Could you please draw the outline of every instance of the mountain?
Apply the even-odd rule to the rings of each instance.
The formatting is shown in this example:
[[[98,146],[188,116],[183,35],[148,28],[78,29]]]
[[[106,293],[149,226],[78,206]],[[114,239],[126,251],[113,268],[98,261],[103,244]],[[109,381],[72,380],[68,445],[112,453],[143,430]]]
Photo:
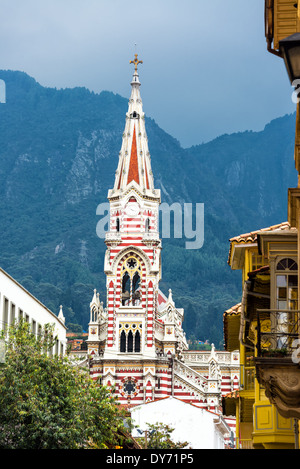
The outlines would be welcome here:
[[[105,244],[97,235],[96,228],[100,216],[95,213],[98,205],[107,201],[107,191],[113,184],[129,100],[107,91],[96,94],[84,88],[58,89],[43,87],[25,73],[14,71],[0,71],[0,78],[6,82],[6,104],[0,104],[0,217],[1,223],[0,266],[21,283],[41,301],[56,313],[62,303],[67,324],[80,324],[85,330],[89,321],[89,305],[95,287],[99,292],[105,304],[105,277],[103,272]],[[183,149],[178,141],[159,128],[153,119],[146,117],[146,125],[155,184],[162,192],[162,202],[204,204],[204,243],[201,249],[186,249],[186,239],[163,238],[161,290],[166,294],[171,287],[176,306],[185,308],[184,328],[188,337],[212,341],[218,347],[222,345],[223,329],[222,318],[224,310],[241,300],[241,273],[231,271],[227,264],[230,237],[287,220],[287,188],[297,186],[297,174],[294,168],[293,151],[295,115],[288,115],[270,122],[262,132],[244,132],[222,136],[208,143]]]

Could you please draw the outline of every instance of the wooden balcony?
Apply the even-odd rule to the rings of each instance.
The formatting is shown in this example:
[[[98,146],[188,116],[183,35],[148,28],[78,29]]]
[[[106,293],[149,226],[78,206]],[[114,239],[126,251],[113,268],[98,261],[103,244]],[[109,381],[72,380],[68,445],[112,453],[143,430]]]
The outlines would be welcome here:
[[[300,359],[300,338],[299,334],[300,330],[300,310],[257,310],[257,357],[255,358],[256,376],[260,384],[264,386],[266,395],[272,404],[274,404],[280,414],[286,418],[300,418],[300,369],[299,365]]]

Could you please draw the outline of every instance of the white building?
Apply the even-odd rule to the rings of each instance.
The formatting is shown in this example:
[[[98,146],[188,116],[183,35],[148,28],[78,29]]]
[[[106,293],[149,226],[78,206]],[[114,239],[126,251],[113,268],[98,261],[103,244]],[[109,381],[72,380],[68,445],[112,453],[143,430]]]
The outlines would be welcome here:
[[[225,449],[225,441],[228,441],[231,429],[225,421],[222,415],[198,407],[192,404],[187,403],[173,397],[169,397],[150,402],[130,408],[133,424],[137,426],[139,430],[144,431],[148,430],[148,424],[154,424],[161,423],[169,425],[174,430],[171,435],[172,441],[177,442],[183,442],[187,441],[189,443],[186,449]],[[137,437],[141,436],[137,429],[132,432],[133,437]]]
[[[46,324],[54,324],[55,328],[54,333],[57,338],[56,342],[53,348],[53,354],[64,354],[66,350],[67,339],[66,338],[66,332],[65,319],[63,315],[62,308],[57,316],[45,306],[21,285],[0,267],[0,329],[6,331],[9,327],[22,318],[28,322],[31,326],[31,331],[38,336],[39,333]]]

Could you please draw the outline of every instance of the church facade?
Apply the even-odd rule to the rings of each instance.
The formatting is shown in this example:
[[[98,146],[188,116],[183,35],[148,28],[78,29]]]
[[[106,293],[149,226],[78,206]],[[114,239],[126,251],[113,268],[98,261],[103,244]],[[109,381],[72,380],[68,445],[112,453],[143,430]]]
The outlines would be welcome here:
[[[104,267],[107,280],[107,300],[105,309],[96,290],[90,305],[89,333],[87,342],[91,377],[104,385],[113,386],[120,402],[125,405],[137,405],[169,396],[173,396],[202,408],[214,411],[220,411],[222,396],[237,388],[239,384],[239,352],[217,352],[213,346],[210,352],[190,352],[183,327],[184,309],[176,307],[171,289],[166,297],[160,290],[162,245],[159,233],[159,208],[161,200],[160,190],[155,188],[145,125],[145,115],[143,111],[138,70],[139,61],[136,54],[134,62],[134,72],[131,84],[131,91],[121,149],[113,187],[108,193],[110,208],[110,226],[105,238],[106,248]]]

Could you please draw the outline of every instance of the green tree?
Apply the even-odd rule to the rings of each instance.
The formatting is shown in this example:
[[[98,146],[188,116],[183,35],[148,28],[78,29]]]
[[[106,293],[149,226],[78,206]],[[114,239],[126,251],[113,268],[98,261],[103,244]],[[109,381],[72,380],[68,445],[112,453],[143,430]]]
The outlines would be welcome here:
[[[45,327],[42,334],[37,338],[29,331],[29,326],[25,321],[9,329],[5,360],[5,364],[0,370],[0,449],[68,449],[91,448],[105,448],[120,444],[118,430],[123,429],[123,417],[112,395],[107,388],[100,386],[90,379],[86,371],[80,370],[71,365],[66,357],[50,356],[46,353],[53,345],[53,329],[49,326]]]
[[[159,423],[153,424],[147,423],[148,428],[147,432],[147,436],[144,441],[144,445],[149,449],[179,449],[186,448],[189,442],[174,442],[171,437],[174,430],[175,429],[166,424],[161,423],[157,422]]]

